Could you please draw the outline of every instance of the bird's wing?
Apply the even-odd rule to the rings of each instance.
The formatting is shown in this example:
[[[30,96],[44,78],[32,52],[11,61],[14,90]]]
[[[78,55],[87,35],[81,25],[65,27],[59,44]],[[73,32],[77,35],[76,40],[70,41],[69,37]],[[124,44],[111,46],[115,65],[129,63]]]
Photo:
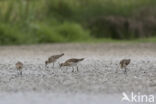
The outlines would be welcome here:
[[[79,61],[79,59],[73,58],[68,60],[70,61],[68,62],[75,62],[75,63]]]

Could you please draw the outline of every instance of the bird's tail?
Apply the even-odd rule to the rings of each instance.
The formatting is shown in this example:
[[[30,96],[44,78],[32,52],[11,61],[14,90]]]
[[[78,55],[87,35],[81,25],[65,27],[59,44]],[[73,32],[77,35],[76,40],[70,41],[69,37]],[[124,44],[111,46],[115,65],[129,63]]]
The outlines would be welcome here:
[[[84,59],[85,58],[81,58],[80,60],[79,58],[79,61],[83,61]]]
[[[64,53],[54,56],[54,58],[59,58],[63,56],[65,54]]]
[[[59,57],[61,57],[65,54],[63,53],[59,55],[61,56]]]

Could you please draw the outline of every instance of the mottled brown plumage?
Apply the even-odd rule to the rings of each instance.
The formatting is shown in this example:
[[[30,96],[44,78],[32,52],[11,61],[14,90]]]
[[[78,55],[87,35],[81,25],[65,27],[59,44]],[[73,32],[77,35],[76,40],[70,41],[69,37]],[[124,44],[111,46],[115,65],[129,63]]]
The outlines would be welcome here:
[[[80,59],[72,58],[70,59],[69,59],[63,63],[60,64],[60,67],[65,66],[72,67],[73,68],[72,72],[74,72],[74,66],[77,66],[77,70],[78,72],[78,68],[77,64],[85,59],[83,58]]]
[[[124,72],[126,75],[127,71],[127,66],[130,64],[131,60],[129,59],[122,59],[120,62],[120,68],[123,69],[124,67],[125,70]]]
[[[16,68],[18,72],[18,74],[22,75],[22,73],[23,63],[19,61],[16,63]]]
[[[49,57],[47,61],[45,61],[45,66],[46,66],[51,63],[53,63],[53,67],[54,67],[54,63],[61,57],[65,54],[63,53],[59,55],[54,55],[50,57]]]

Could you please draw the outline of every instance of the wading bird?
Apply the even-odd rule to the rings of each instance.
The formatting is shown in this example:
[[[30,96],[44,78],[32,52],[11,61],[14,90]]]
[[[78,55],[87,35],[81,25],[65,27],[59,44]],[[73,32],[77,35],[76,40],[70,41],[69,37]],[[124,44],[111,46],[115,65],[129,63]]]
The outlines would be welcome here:
[[[60,64],[60,68],[64,66],[71,67],[72,67],[73,70],[71,71],[74,72],[74,66],[76,66],[77,67],[77,71],[79,71],[78,68],[77,64],[85,59],[83,58],[80,59],[73,58],[69,59],[63,63]]]
[[[59,55],[54,55],[48,58],[49,59],[45,61],[45,66],[47,67],[48,64],[53,63],[53,68],[55,63],[60,57],[61,57],[65,54],[63,53]]]
[[[19,61],[18,61],[15,66],[16,66],[17,72],[18,70],[18,75],[21,75],[22,77],[22,73],[23,63]]]
[[[127,66],[130,64],[131,60],[132,59],[122,59],[120,62],[120,67],[121,69],[125,69],[124,73],[127,74]]]

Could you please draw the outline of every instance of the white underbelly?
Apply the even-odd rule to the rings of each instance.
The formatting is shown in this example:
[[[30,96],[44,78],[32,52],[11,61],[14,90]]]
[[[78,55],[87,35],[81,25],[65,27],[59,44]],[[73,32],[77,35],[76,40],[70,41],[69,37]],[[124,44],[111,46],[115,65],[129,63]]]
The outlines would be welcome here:
[[[70,62],[69,64],[71,67],[76,66],[77,66],[77,63]]]

